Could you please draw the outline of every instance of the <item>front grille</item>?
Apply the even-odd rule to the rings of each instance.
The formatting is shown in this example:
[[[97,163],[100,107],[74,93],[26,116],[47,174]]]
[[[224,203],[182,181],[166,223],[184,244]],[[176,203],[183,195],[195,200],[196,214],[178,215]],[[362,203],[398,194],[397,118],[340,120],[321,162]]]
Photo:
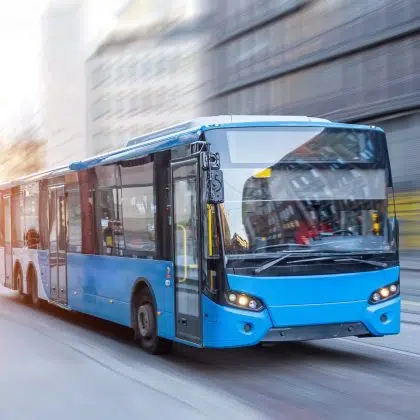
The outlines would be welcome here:
[[[323,325],[301,326],[276,328],[270,329],[266,336],[262,340],[262,342],[276,342],[299,341],[314,340],[352,336],[357,336],[369,334],[369,332],[362,323],[358,322],[359,323],[321,324]]]

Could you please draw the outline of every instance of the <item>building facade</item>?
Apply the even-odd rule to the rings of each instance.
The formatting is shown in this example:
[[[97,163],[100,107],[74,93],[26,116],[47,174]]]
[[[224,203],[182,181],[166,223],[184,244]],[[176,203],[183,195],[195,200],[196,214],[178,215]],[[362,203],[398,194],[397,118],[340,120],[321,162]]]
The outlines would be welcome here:
[[[153,3],[152,12],[144,10],[147,2],[133,2],[120,17],[117,25],[92,53],[86,63],[87,87],[87,133],[89,148],[88,153],[93,155],[125,145],[130,138],[202,115],[202,105],[204,101],[207,76],[204,72],[204,48],[206,40],[206,32],[203,25],[204,19],[196,8],[196,13],[175,13],[174,10],[191,10],[192,1],[188,0],[174,3],[171,10],[159,15]]]
[[[130,138],[200,115],[200,106],[203,100],[203,78],[201,68],[200,52],[202,48],[202,39],[185,28],[178,27],[172,31],[163,34],[159,31],[144,29],[123,37],[113,37],[99,48],[87,63],[88,132],[91,148],[89,152],[95,154],[125,145]]]
[[[42,30],[41,77],[40,81],[42,102],[41,133],[46,142],[46,150],[45,163],[47,167],[57,166],[86,157],[86,99],[85,95],[86,23],[86,1],[82,0],[53,1],[48,7],[41,20]]]
[[[12,143],[10,142],[2,144],[2,153],[0,156],[0,165],[1,173],[0,182],[5,182],[38,172],[46,166],[44,160],[46,149],[46,142],[38,139],[22,138]]]
[[[373,123],[387,130],[392,167],[401,219],[401,245],[403,249],[420,248],[420,33],[420,3],[416,0],[317,0],[296,0],[234,1],[214,0],[213,4],[213,28],[211,54],[211,92],[206,101],[206,113],[219,114],[227,113],[248,114],[299,114],[329,118],[335,121]]]

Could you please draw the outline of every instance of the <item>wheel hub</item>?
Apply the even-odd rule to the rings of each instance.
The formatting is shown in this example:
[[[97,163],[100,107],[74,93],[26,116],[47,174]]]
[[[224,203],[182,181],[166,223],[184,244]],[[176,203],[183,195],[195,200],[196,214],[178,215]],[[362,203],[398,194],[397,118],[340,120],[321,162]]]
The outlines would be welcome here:
[[[153,310],[151,304],[144,304],[139,307],[138,314],[138,325],[139,331],[142,337],[146,338],[150,338],[152,336],[154,328],[153,315]]]

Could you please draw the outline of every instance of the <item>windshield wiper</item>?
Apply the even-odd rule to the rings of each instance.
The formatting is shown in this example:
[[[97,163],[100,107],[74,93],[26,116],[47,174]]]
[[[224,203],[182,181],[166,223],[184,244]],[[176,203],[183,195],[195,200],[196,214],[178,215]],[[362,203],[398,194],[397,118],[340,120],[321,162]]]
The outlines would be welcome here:
[[[375,266],[384,268],[388,267],[388,264],[384,262],[377,261],[371,260],[366,260],[355,258],[350,257],[346,257],[346,258],[337,259],[334,261],[339,262],[344,262],[348,261],[353,262],[358,262],[367,264]]]
[[[383,262],[371,260],[367,260],[356,258],[350,257],[346,257],[342,258],[335,256],[324,256],[326,257],[309,258],[292,261],[288,262],[288,264],[293,264],[306,262],[323,261],[327,261],[329,260],[335,262],[357,262],[379,267],[384,268],[388,267],[388,264]]]
[[[309,248],[308,245],[303,244],[291,243],[285,243],[281,244],[269,245],[256,248],[255,251],[268,249],[275,248],[284,248],[289,247],[293,249],[294,248]]]
[[[253,274],[258,274],[264,271],[278,263],[288,258],[294,254],[290,254],[283,255],[268,262],[255,269],[253,272]]]

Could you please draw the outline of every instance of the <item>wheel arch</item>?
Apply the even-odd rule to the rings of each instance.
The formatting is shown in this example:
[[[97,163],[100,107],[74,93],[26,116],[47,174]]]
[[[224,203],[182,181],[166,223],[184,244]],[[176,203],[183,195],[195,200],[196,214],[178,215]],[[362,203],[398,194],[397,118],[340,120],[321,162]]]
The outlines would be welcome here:
[[[153,288],[150,282],[144,277],[140,277],[136,279],[133,285],[131,296],[130,309],[131,318],[130,316],[131,327],[134,327],[135,323],[135,308],[134,304],[135,298],[139,293],[147,289],[152,299],[153,304],[156,311],[157,309],[157,303]]]

